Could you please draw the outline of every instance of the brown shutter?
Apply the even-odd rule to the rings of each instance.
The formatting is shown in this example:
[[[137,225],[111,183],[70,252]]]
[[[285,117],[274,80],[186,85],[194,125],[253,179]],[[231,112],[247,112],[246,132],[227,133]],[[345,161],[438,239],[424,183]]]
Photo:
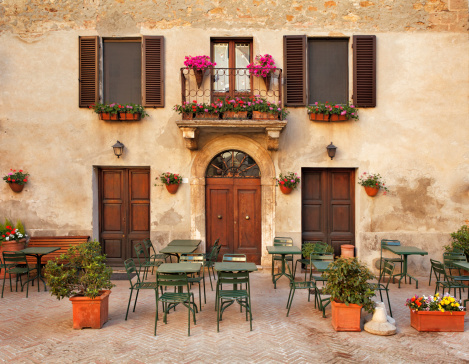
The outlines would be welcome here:
[[[143,106],[150,107],[164,107],[164,38],[161,36],[143,36],[143,43],[142,66],[142,92]]]
[[[376,36],[372,35],[357,35],[353,37],[353,71],[354,75],[353,98],[354,104],[358,107],[376,107]]]
[[[298,35],[296,36],[284,36],[284,58],[285,90],[285,106],[306,106],[306,43],[306,35]]]
[[[99,102],[98,81],[98,36],[87,36],[85,37],[79,37],[79,107],[88,107]]]

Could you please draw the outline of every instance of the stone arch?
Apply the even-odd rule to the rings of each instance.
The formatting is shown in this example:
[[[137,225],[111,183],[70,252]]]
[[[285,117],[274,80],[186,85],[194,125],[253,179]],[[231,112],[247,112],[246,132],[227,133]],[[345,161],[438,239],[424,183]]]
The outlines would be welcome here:
[[[262,240],[261,247],[263,254],[261,259],[263,266],[265,261],[268,257],[265,256],[265,247],[271,243],[273,239],[275,228],[274,224],[275,216],[275,167],[271,157],[267,150],[258,143],[250,138],[245,136],[232,134],[217,137],[208,142],[200,151],[196,152],[191,169],[190,185],[191,191],[191,236],[197,239],[201,239],[205,245],[206,233],[205,206],[205,173],[209,163],[216,155],[226,150],[233,149],[243,151],[252,157],[257,163],[261,172],[261,212],[262,216],[261,231]]]

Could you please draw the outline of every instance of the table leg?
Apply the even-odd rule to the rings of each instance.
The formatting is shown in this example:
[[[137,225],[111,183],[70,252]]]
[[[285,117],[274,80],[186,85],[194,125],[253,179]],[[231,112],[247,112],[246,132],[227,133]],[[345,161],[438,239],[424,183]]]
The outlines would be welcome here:
[[[409,274],[407,273],[407,269],[408,255],[404,255],[403,270],[399,275],[394,275],[396,276],[400,276],[398,287],[399,288],[400,288],[400,284],[402,279],[408,276],[409,278],[409,284],[411,284],[412,278],[416,283],[416,289],[418,289],[418,280]]]
[[[42,281],[44,285],[45,291],[47,291],[46,284],[41,273],[41,261],[42,255],[38,254],[36,254],[37,264],[37,272],[38,290],[39,293],[40,289],[40,280]]]
[[[281,264],[281,272],[273,275],[272,280],[273,278],[274,288],[275,290],[276,288],[276,283],[280,278],[282,276],[286,276],[290,281],[293,280],[292,274],[286,273],[286,254],[281,254],[282,259]]]

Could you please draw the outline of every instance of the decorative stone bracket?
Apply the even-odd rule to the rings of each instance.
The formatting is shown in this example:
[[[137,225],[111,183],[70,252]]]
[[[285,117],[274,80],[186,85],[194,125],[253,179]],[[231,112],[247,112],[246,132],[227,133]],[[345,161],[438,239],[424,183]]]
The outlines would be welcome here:
[[[181,129],[185,143],[186,148],[193,150],[198,150],[198,138],[200,130],[204,130],[225,133],[230,131],[237,132],[264,132],[268,139],[268,150],[278,150],[280,134],[287,124],[287,120],[202,120],[192,119],[194,120],[182,120],[176,121],[177,126]]]

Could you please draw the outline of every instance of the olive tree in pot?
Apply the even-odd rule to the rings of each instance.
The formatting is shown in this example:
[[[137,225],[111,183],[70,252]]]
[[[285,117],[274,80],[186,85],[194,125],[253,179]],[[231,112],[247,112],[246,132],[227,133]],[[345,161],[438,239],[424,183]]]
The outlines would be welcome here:
[[[70,247],[67,252],[54,260],[48,261],[45,270],[45,276],[49,283],[51,295],[55,295],[59,300],[68,297],[72,303],[73,309],[73,329],[81,329],[86,327],[97,328],[101,328],[104,323],[108,320],[108,313],[110,289],[114,286],[111,282],[112,269],[105,264],[106,257],[101,251],[101,244],[97,241],[91,241],[79,245]]]
[[[331,295],[332,319],[332,325],[336,331],[361,331],[360,322],[361,310],[362,308],[369,312],[373,312],[374,307],[374,303],[371,299],[374,295],[374,290],[372,290],[368,280],[375,278],[371,271],[363,264],[355,258],[339,258],[328,266],[328,271],[324,273],[327,280],[327,284],[324,292]]]

